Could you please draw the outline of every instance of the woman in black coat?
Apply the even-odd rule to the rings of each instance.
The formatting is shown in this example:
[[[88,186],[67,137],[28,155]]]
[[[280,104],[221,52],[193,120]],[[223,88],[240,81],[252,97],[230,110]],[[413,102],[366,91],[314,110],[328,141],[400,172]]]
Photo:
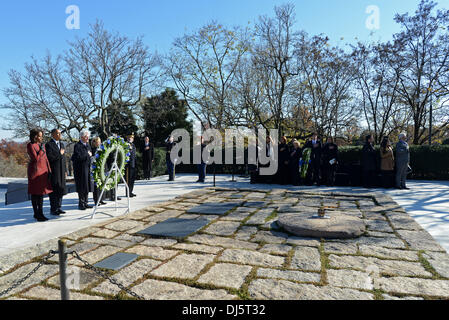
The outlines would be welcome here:
[[[292,180],[292,184],[295,186],[299,186],[300,184],[300,167],[299,162],[302,157],[302,149],[300,148],[300,144],[297,140],[293,140],[293,149],[291,150],[290,157],[289,168],[290,166],[290,175]]]
[[[338,161],[338,146],[334,142],[332,137],[329,137],[326,144],[324,146],[322,151],[323,163],[324,180],[327,186],[335,186],[335,177],[337,169]]]
[[[375,184],[375,175],[377,168],[377,154],[375,150],[373,145],[374,139],[371,135],[367,135],[365,145],[363,146],[362,153],[362,161],[361,161],[363,176],[363,186],[366,188],[372,188]]]
[[[88,194],[93,191],[93,184],[91,178],[91,163],[92,151],[89,142],[90,133],[87,131],[82,131],[80,135],[80,140],[74,147],[74,152],[72,158],[76,188],[78,194],[79,200],[79,210],[85,210],[93,207],[88,204]]]
[[[289,183],[290,181],[289,169],[290,157],[290,152],[286,137],[282,137],[279,144],[278,149],[279,164],[278,173],[278,181],[281,185],[285,185]]]

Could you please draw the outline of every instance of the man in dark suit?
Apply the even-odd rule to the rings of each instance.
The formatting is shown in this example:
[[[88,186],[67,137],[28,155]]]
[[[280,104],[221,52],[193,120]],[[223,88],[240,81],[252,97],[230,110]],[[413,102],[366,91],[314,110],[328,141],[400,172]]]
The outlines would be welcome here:
[[[318,187],[321,184],[320,179],[321,158],[322,150],[322,144],[318,137],[318,133],[314,133],[311,140],[310,140],[305,144],[304,149],[311,148],[311,155],[310,157],[311,163],[309,167],[308,174],[307,173],[308,179],[307,179],[311,184],[316,183]]]
[[[88,194],[93,191],[93,187],[91,177],[91,163],[92,151],[89,142],[90,133],[87,131],[82,131],[80,134],[80,140],[74,147],[74,152],[72,158],[76,188],[78,194],[79,200],[79,210],[85,210],[93,207],[88,204]]]
[[[148,136],[145,137],[144,145],[142,148],[143,161],[143,165],[144,179],[149,180],[151,179],[152,164],[154,160],[154,148],[153,144],[151,144]]]
[[[130,197],[134,197],[136,196],[133,192],[134,185],[136,172],[136,148],[133,142],[134,142],[134,135],[132,134],[128,136],[128,144],[129,142],[131,148],[130,151],[130,159],[127,165],[126,166],[126,173],[125,175],[126,179],[129,189]]]
[[[49,161],[51,169],[51,181],[53,192],[49,196],[51,208],[51,215],[57,215],[66,213],[61,209],[63,195],[66,194],[66,166],[65,147],[61,141],[61,131],[57,129],[51,131],[52,138],[45,146],[47,153],[47,157]]]

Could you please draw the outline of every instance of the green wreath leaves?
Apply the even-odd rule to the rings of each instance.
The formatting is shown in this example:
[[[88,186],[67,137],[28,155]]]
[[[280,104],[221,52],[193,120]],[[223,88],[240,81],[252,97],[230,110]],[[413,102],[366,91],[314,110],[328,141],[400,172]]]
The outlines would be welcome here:
[[[307,148],[303,151],[303,155],[302,158],[300,162],[300,168],[301,172],[300,174],[302,179],[305,179],[307,175],[308,168],[310,163],[310,159],[312,150],[311,148]]]
[[[112,171],[108,177],[108,173],[111,168],[109,167],[107,162],[109,157],[114,157],[116,151],[118,150],[117,157],[117,165],[123,177],[125,173],[125,165],[130,161],[130,146],[122,137],[110,137],[98,148],[95,155],[94,154],[95,159],[91,170],[94,183],[97,187],[106,191],[113,189],[120,180],[120,175]]]

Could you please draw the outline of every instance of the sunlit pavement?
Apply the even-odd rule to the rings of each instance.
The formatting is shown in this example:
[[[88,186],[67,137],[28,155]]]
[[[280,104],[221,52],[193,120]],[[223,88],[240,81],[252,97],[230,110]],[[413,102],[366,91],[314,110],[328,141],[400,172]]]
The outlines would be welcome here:
[[[35,222],[30,202],[16,204],[5,207],[0,207],[0,255],[11,253],[17,250],[35,245],[108,220],[124,214],[127,208],[127,200],[124,196],[124,188],[120,187],[119,194],[122,198],[115,210],[115,203],[109,201],[107,205],[100,207],[96,214],[95,219],[91,219],[92,209],[81,211],[77,209],[78,203],[77,194],[73,193],[64,197],[62,209],[68,213],[57,217],[49,215],[49,206],[48,197],[44,202],[44,213],[50,220],[43,223]],[[449,182],[433,181],[409,181],[408,186],[411,190],[394,190],[372,189],[372,191],[378,191],[387,193],[401,206],[449,252]],[[193,174],[179,174],[174,182],[167,182],[167,176],[156,177],[148,181],[136,181],[134,192],[138,196],[131,199],[131,211],[139,210],[152,204],[169,200],[180,195],[185,194],[200,188],[213,186],[213,175],[208,175],[206,183],[196,183],[197,176]],[[251,185],[248,178],[235,177],[235,183],[230,175],[216,175],[216,187],[263,189],[281,188],[292,190],[318,190],[318,187],[303,186],[299,187],[258,184]],[[369,190],[363,188],[343,187],[320,187],[319,191],[365,193]]]

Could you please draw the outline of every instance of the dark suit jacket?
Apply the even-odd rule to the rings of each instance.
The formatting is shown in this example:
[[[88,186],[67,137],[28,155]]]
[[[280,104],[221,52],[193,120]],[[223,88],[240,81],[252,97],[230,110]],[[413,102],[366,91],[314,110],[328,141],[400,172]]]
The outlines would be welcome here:
[[[150,147],[149,150],[144,149],[146,148],[145,143],[143,146],[141,150],[142,151],[143,159],[143,165],[144,169],[151,169],[152,165],[152,161],[154,160],[154,148],[153,144],[150,143],[149,146]]]
[[[81,141],[76,144],[75,143],[74,152],[72,156],[74,175],[76,186],[77,192],[82,194],[86,194],[93,191],[93,186],[91,178],[91,159],[87,151],[93,151],[88,143],[86,147]]]
[[[365,143],[362,150],[362,159],[361,163],[363,172],[364,171],[376,171],[377,169],[377,153],[374,148],[370,143]]]
[[[66,193],[66,159],[65,155],[61,155],[60,150],[55,142],[52,138],[45,146],[47,153],[47,157],[49,161],[52,173],[51,176],[51,182],[53,190],[57,192],[61,192]],[[60,148],[65,149],[64,145],[60,140]]]

